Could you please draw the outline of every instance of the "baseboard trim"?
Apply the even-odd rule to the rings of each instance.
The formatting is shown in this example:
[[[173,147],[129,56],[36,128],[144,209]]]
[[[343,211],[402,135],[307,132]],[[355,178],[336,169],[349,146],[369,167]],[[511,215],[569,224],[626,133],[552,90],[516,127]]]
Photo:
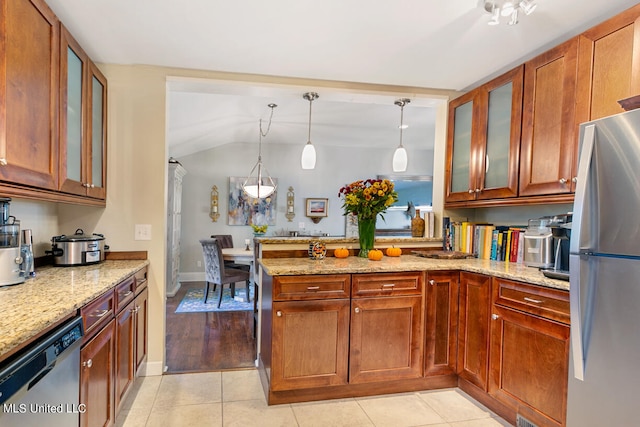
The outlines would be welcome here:
[[[187,282],[204,281],[205,279],[205,273],[203,272],[180,272],[178,280],[181,282]]]
[[[163,363],[158,361],[159,362],[146,362],[140,369],[138,375],[141,376],[158,376],[163,375],[164,365]]]

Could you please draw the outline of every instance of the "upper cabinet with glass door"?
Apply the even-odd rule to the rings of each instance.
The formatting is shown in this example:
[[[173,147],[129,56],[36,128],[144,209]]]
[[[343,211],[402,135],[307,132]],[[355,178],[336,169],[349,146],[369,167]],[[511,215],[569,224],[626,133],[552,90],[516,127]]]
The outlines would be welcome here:
[[[61,25],[60,76],[60,154],[59,166],[61,191],[87,197],[104,200],[106,196],[106,99],[107,83],[105,78],[65,28]]]
[[[452,203],[463,204],[473,201],[516,197],[518,193],[518,169],[522,106],[523,67],[521,66],[505,74],[450,102],[449,109],[449,128],[447,145],[446,172],[446,202],[450,207]]]

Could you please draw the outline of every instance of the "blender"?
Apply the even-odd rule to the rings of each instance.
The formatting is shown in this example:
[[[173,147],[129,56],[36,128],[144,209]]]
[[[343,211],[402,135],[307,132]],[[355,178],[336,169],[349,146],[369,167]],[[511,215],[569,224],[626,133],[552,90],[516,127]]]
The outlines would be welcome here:
[[[20,221],[9,214],[9,206],[10,198],[0,198],[0,286],[5,286],[23,283],[28,276],[32,265],[32,257],[23,257],[22,239],[22,235],[20,231]]]

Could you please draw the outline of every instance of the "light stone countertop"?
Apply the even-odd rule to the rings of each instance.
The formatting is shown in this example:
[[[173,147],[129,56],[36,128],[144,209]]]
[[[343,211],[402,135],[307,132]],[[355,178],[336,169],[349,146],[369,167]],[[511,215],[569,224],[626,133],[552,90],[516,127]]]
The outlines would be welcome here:
[[[351,244],[356,244],[360,241],[357,237],[349,238],[342,236],[298,236],[294,237],[282,236],[255,236],[254,240],[262,244],[288,244],[307,243],[319,241],[324,243]],[[437,243],[442,244],[442,238],[419,238],[404,236],[376,236],[375,239],[376,244],[401,243],[405,244],[416,243]]]
[[[441,260],[421,257],[413,255],[403,255],[399,257],[390,257],[384,256],[381,261],[374,261],[354,256],[343,258],[328,257],[322,260],[312,260],[308,258],[270,258],[258,260],[260,264],[270,276],[286,275],[365,273],[394,272],[436,270],[457,270],[483,274],[569,291],[569,282],[545,277],[537,268],[527,267],[522,264],[474,259]]]
[[[13,349],[21,345],[52,325],[70,315],[75,314],[77,310],[150,263],[146,260],[115,260],[87,266],[69,267],[45,267],[37,269],[35,277],[27,279],[24,283],[11,286],[0,287],[0,360]]]

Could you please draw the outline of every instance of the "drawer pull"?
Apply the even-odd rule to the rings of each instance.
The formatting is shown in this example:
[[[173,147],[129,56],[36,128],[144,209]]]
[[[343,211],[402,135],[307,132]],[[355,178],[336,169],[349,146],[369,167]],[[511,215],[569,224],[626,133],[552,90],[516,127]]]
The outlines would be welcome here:
[[[494,321],[495,320],[499,319],[500,316],[496,314],[492,314],[491,317]]]
[[[320,290],[320,287],[318,286],[308,286],[307,289],[309,291],[313,291]]]
[[[99,310],[90,315],[90,317],[94,317],[99,318],[103,317],[111,310],[107,309],[103,309],[105,310]]]
[[[281,311],[277,311],[276,313],[277,317],[282,317],[282,313]]]
[[[429,283],[431,286],[435,286],[436,283],[435,282],[432,278],[430,281],[429,279]]]
[[[7,158],[0,158],[0,166],[6,166],[8,163],[6,159]]]
[[[543,302],[542,300],[537,300],[532,298],[526,297],[523,298],[523,299],[528,302],[533,302],[531,303],[539,304]]]
[[[127,297],[133,293],[134,292],[130,290],[124,293],[125,294],[121,294],[119,295],[123,298],[126,298]]]
[[[82,363],[83,367],[91,368],[92,366],[92,359],[88,359],[88,360]]]
[[[395,284],[384,284],[383,283],[382,288],[394,288],[395,286]]]
[[[360,313],[360,308],[357,307],[354,309],[355,313]]]

